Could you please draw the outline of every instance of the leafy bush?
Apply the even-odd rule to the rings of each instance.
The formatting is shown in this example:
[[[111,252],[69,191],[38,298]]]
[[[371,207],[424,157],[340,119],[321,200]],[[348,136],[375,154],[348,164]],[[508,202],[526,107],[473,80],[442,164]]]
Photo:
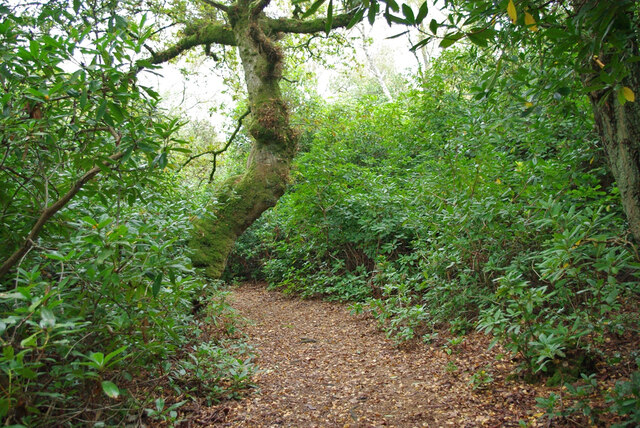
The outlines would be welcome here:
[[[604,337],[609,334],[636,334],[637,310],[631,309],[638,296],[639,261],[634,245],[627,241],[617,190],[604,165],[604,157],[592,131],[593,123],[587,104],[567,95],[535,108],[515,106],[512,98],[498,96],[492,105],[475,102],[468,95],[474,91],[467,84],[486,72],[473,67],[473,53],[446,53],[425,78],[424,88],[406,93],[393,103],[381,104],[375,99],[350,100],[342,104],[315,105],[321,112],[313,114],[316,130],[307,130],[313,141],[297,159],[293,184],[282,200],[239,240],[228,271],[236,275],[245,274],[291,293],[357,302],[355,311],[369,310],[389,336],[401,341],[421,337],[428,341],[438,328],[449,327],[455,334],[475,327],[492,334],[517,356],[527,374],[556,373],[560,361],[570,359],[579,374],[604,353]],[[458,71],[456,77],[447,77],[452,66]]]
[[[615,427],[638,426],[640,423],[640,371],[636,371],[631,374],[629,381],[621,381],[617,382],[614,389],[610,394],[607,401],[612,402],[611,410],[624,418],[624,422],[614,425]],[[640,358],[635,362],[640,369]]]
[[[235,395],[248,384],[252,369],[249,352],[221,339],[235,334],[224,298],[216,287],[201,280],[192,271],[185,244],[190,232],[189,214],[198,210],[172,189],[176,184],[168,182],[166,188],[157,192],[141,191],[142,199],[131,205],[122,204],[117,215],[100,203],[97,197],[85,197],[75,202],[73,211],[65,211],[68,227],[66,235],[52,236],[39,244],[43,247],[42,256],[26,258],[12,280],[3,284],[0,306],[0,329],[3,351],[0,367],[7,380],[1,400],[0,410],[3,417],[30,425],[48,425],[51,418],[60,421],[89,417],[94,412],[116,424],[118,412],[139,411],[135,391],[126,389],[140,378],[163,379],[163,373],[168,373],[169,383],[182,396],[212,401]],[[207,318],[193,315],[194,301],[200,298],[212,301],[210,308],[203,311]],[[107,413],[102,412],[105,399],[125,398],[112,402]],[[95,393],[100,390],[104,393],[102,399]]]

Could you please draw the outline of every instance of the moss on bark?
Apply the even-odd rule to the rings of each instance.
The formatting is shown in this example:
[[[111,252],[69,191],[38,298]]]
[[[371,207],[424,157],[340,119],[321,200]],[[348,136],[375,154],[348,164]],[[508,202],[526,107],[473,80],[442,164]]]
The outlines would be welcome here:
[[[194,234],[191,243],[195,253],[192,258],[195,266],[204,268],[207,275],[214,278],[220,277],[225,267],[226,261],[237,237],[242,233],[267,209],[274,206],[285,190],[291,163],[295,152],[298,135],[290,126],[287,106],[283,100],[279,85],[283,60],[283,53],[275,37],[278,31],[309,33],[324,31],[326,27],[323,20],[300,21],[296,20],[276,20],[266,17],[263,10],[270,0],[255,2],[249,0],[237,0],[226,12],[231,23],[232,38],[226,33],[229,43],[237,46],[243,67],[252,119],[248,129],[254,141],[246,172],[241,176],[230,179],[223,185],[217,202],[210,207],[212,219],[203,219],[196,221]],[[192,26],[194,35],[203,38],[229,30],[225,27],[200,28]],[[332,28],[346,26],[352,15],[339,15],[334,17]]]
[[[210,207],[213,215],[212,219],[200,219],[195,222],[195,232],[191,241],[191,246],[194,251],[193,260],[194,266],[204,268],[206,276],[217,278],[223,273],[228,255],[233,247],[236,238],[245,230],[266,210],[276,204],[286,187],[290,165],[290,156],[281,157],[275,156],[264,149],[255,149],[251,156],[252,160],[246,173],[239,177],[233,177],[226,182],[222,189],[217,202]]]

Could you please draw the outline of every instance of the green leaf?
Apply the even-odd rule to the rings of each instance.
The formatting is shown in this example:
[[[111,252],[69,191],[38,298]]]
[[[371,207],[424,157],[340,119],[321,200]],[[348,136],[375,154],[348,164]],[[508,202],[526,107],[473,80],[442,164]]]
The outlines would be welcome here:
[[[455,34],[450,34],[445,36],[443,40],[441,42],[439,46],[440,47],[444,49],[452,45],[463,37],[465,35],[462,33],[453,33]]]
[[[437,34],[438,32],[438,27],[441,25],[434,19],[433,18],[429,24],[429,29],[433,34]]]
[[[407,30],[389,37],[385,38],[388,39],[394,39],[402,36],[409,33],[409,31]]]
[[[109,104],[109,110],[116,121],[120,122],[124,120],[124,111],[118,104],[111,102]]]
[[[327,12],[327,16],[325,26],[325,31],[328,36],[330,32],[332,27],[333,19],[333,0],[329,0],[329,2]]]
[[[428,37],[420,41],[414,45],[409,49],[412,51],[414,51],[429,43],[431,41],[431,37]]]
[[[384,15],[388,23],[395,23],[403,25],[411,25],[412,23],[407,20],[391,14],[386,12],[385,13]]]
[[[162,283],[163,275],[162,271],[156,275],[152,288],[152,293],[154,298],[155,297],[157,296],[160,290]]]
[[[8,360],[10,360],[14,358],[14,348],[11,346],[7,346],[3,348],[3,357]]]
[[[20,292],[2,293],[0,293],[0,299],[13,299],[26,300],[30,300],[30,296],[25,296],[24,293]]]
[[[395,0],[387,0],[386,3],[388,8],[395,12],[399,12],[400,9],[399,6]],[[405,6],[403,3],[403,7]]]
[[[30,50],[34,57],[38,57],[40,53],[40,44],[39,42],[35,40],[31,40],[30,43]]]
[[[403,4],[402,6],[402,10],[403,14],[405,17],[408,24],[414,24],[416,21],[413,11],[410,6],[406,5],[408,4]]]
[[[65,260],[65,256],[56,251],[50,251],[45,254],[46,257],[54,260],[63,261]]]
[[[86,88],[84,88],[80,97],[79,104],[81,110],[84,110],[87,104],[88,100],[88,92]]]
[[[99,121],[105,116],[105,114],[107,107],[107,101],[103,99],[98,108],[96,114],[96,120]]]
[[[20,342],[20,346],[23,348],[34,347],[37,345],[37,335],[40,333],[38,332],[24,339]]]
[[[96,367],[102,368],[104,364],[104,354],[100,352],[96,352],[98,353],[91,353],[88,358],[98,366]]]
[[[314,14],[325,1],[326,0],[317,0],[316,2],[312,4],[310,8],[302,15],[302,18],[306,18]]]
[[[363,18],[365,10],[364,8],[360,8],[354,15],[350,21],[346,28],[349,29],[351,28],[361,21]]]
[[[487,39],[483,35],[484,32],[476,33],[472,32],[467,35],[467,36],[471,42],[478,46],[483,47],[487,47],[488,43]]]
[[[113,222],[113,219],[109,217],[106,218],[96,225],[97,229],[102,229],[107,226]]]
[[[89,224],[89,225],[96,226],[98,225],[98,222],[91,217],[89,216],[84,216],[80,218],[82,219],[81,220]]]
[[[160,413],[164,408],[165,404],[165,400],[161,397],[157,399],[156,399],[155,403],[157,411]]]
[[[0,417],[2,417],[6,416],[8,412],[10,407],[11,400],[12,399],[3,397],[4,398],[0,398]]]
[[[27,379],[28,379],[32,380],[37,378],[37,373],[31,369],[27,367],[22,367],[15,370],[21,376]]]
[[[120,393],[120,392],[118,388],[113,382],[109,381],[103,381],[101,384],[104,392],[108,397],[113,398],[115,399],[119,397]]]
[[[371,25],[375,22],[376,14],[377,14],[379,10],[379,6],[377,2],[373,0],[369,8],[368,15],[368,20]]]
[[[52,311],[49,309],[45,307],[44,306],[41,310],[41,317],[40,326],[44,329],[46,329],[54,327],[56,323],[56,318]]]
[[[421,5],[421,6],[415,19],[416,24],[420,24],[426,17],[428,14],[428,5],[426,1]]]
[[[116,356],[126,350],[128,346],[125,345],[113,351],[105,356],[104,359],[105,364],[109,362],[111,360]],[[112,364],[116,364],[114,363],[123,359],[122,358],[118,360],[113,362]]]

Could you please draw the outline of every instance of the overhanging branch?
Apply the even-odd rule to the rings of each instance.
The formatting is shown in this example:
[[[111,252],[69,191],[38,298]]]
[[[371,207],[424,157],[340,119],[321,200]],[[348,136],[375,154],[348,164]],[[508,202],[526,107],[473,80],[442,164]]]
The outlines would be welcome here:
[[[227,150],[237,135],[242,125],[243,119],[250,114],[251,110],[247,108],[247,111],[238,119],[238,123],[234,131],[224,147],[218,151],[213,153],[214,157],[213,160],[213,166],[212,171],[209,178],[209,183],[213,182],[213,178],[217,167],[216,159],[217,161],[217,156]]]
[[[229,12],[229,6],[228,6],[212,0],[200,0],[203,2],[217,9],[225,12]]]
[[[242,121],[250,114],[250,109],[249,109],[238,118],[238,122],[236,127],[234,131],[230,137],[225,144],[223,148],[216,150],[211,150],[199,153],[195,155],[189,157],[179,168],[177,172],[178,173],[187,165],[192,161],[202,156],[210,154],[214,155],[213,162],[213,169],[211,173],[209,179],[210,183],[216,170],[216,160],[217,156],[221,154],[227,150],[230,146],[237,135],[242,125]]]
[[[70,200],[80,191],[85,184],[96,176],[101,171],[101,167],[95,166],[84,174],[81,178],[76,181],[68,192],[51,205],[44,209],[27,236],[24,242],[9,258],[4,261],[0,267],[0,279],[9,272],[12,267],[26,254],[33,245],[43,227],[47,223],[50,218],[67,205]],[[108,166],[122,158],[124,154],[122,151],[109,156],[108,160],[102,164]],[[112,132],[116,138],[117,143],[121,137],[113,130]]]
[[[273,31],[278,32],[302,34],[311,34],[326,31],[326,26],[327,18],[320,18],[309,20],[302,20],[287,18],[278,18],[280,19],[267,18],[266,21],[267,26]],[[348,25],[354,16],[356,12],[336,15],[332,18],[331,28],[334,29],[344,27]]]
[[[199,45],[214,44],[219,44],[231,46],[236,46],[237,44],[234,33],[231,28],[221,23],[204,23],[200,22],[198,28],[194,25],[189,27],[185,30],[185,35],[174,45],[162,51],[156,53],[148,60],[153,64],[160,64],[168,61],[178,56],[185,51]]]

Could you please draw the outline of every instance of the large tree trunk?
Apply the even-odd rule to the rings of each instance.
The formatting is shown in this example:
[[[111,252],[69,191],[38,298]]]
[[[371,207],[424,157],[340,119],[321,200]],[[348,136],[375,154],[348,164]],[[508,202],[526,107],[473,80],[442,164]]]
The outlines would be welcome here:
[[[206,275],[217,279],[224,270],[227,258],[237,237],[242,233],[267,209],[275,205],[285,189],[297,139],[294,130],[290,127],[287,108],[282,98],[279,86],[283,56],[281,51],[274,41],[271,34],[265,34],[265,28],[260,25],[259,18],[263,17],[262,10],[268,2],[256,5],[240,0],[229,13],[245,76],[251,113],[249,131],[255,142],[248,160],[246,172],[240,176],[229,179],[224,185],[218,201],[211,206],[215,219],[196,221],[196,231],[191,243],[196,252],[192,258],[195,266],[204,267]]]
[[[598,91],[590,94],[597,129],[602,141],[608,160],[609,166],[619,188],[623,207],[629,223],[631,232],[636,241],[640,243],[640,99],[633,102],[627,102],[623,105],[618,101],[615,92],[607,97],[605,91]],[[640,63],[629,64],[631,73],[622,83],[632,89],[638,96],[640,91]]]

